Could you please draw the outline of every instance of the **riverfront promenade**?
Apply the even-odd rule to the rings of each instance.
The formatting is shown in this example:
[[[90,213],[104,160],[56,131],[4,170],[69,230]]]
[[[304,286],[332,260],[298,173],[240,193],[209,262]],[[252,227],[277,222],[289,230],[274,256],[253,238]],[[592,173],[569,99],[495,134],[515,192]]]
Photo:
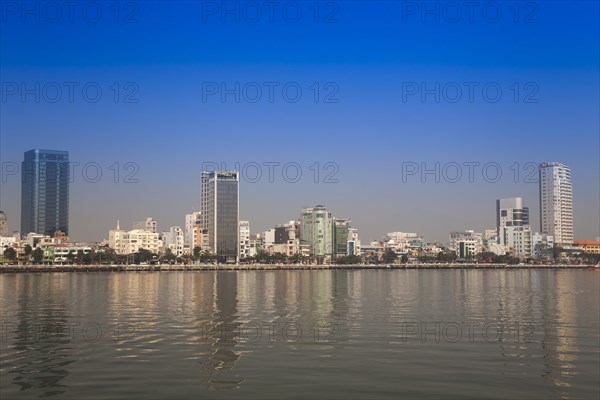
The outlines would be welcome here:
[[[185,265],[179,264],[171,265],[90,265],[0,265],[0,273],[51,272],[110,272],[145,271],[149,272],[168,271],[227,271],[262,270],[269,271],[292,270],[370,270],[393,269],[509,269],[583,269],[595,268],[591,265],[578,265],[556,264],[540,265],[520,264],[516,265],[500,264],[450,263],[446,264],[362,264],[342,265],[338,264],[312,265],[239,264],[241,265],[223,264],[212,265],[198,264]]]

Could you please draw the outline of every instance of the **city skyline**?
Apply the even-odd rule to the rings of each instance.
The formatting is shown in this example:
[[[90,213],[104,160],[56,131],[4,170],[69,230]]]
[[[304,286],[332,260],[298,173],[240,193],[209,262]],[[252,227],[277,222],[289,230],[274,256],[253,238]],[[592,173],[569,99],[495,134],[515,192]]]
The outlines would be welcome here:
[[[324,203],[334,207],[338,213],[350,216],[369,239],[375,240],[380,237],[382,231],[396,230],[399,226],[408,231],[420,230],[428,237],[442,241],[448,231],[466,229],[484,230],[495,225],[494,217],[490,218],[490,212],[494,209],[488,205],[502,197],[522,197],[530,205],[531,225],[540,227],[539,186],[537,180],[530,183],[509,184],[482,182],[472,184],[467,182],[433,182],[433,176],[425,176],[425,183],[417,182],[409,186],[413,188],[404,196],[398,196],[396,204],[384,210],[399,216],[394,224],[376,214],[367,219],[362,213],[368,208],[362,194],[342,200],[328,194],[319,198],[331,198],[333,201],[321,201],[306,197],[305,193],[312,185],[325,187],[325,193],[331,192],[324,183],[300,182],[296,183],[280,182],[268,183],[266,174],[260,182],[250,182],[240,179],[243,189],[240,207],[240,218],[253,221],[253,225],[263,230],[283,220],[287,220],[290,212],[316,204]],[[105,192],[113,187],[113,171],[108,169],[110,165],[101,172],[103,179],[95,183],[86,181],[80,177],[71,178],[70,190],[78,198],[89,196],[89,192],[101,197],[108,196],[116,202],[110,214],[103,213],[97,224],[99,230],[86,222],[99,211],[91,213],[82,203],[71,207],[71,234],[83,241],[99,241],[106,238],[100,232],[106,232],[116,219],[129,223],[152,214],[166,226],[183,225],[180,214],[186,210],[201,209],[196,199],[200,197],[199,185],[189,182],[177,187],[171,186],[170,190],[177,193],[186,192],[194,198],[187,199],[180,196],[170,199],[173,206],[167,207],[151,198],[152,186],[139,183],[119,184],[123,189],[123,196]],[[577,172],[574,176],[574,211],[575,239],[595,239],[600,236],[600,231],[594,218],[600,218],[590,203],[580,205],[581,192],[593,190],[593,186],[581,187],[575,183],[580,180]],[[18,230],[15,215],[20,215],[20,181],[18,177],[9,176],[3,187],[10,187],[11,191],[2,190],[0,198],[12,198],[9,208],[5,200],[2,204],[2,209],[7,215],[10,232]],[[444,191],[444,197],[456,199],[454,206],[462,208],[461,214],[469,215],[469,221],[452,213],[438,214],[437,210],[444,204],[436,194],[440,190]],[[258,207],[247,205],[266,195],[260,204],[267,204],[269,198],[275,199],[268,209],[275,209],[279,217]],[[144,202],[131,209],[125,206],[122,211],[113,209],[141,196],[147,197]],[[420,199],[421,208],[417,209],[417,213],[409,212],[408,207],[417,200],[414,195],[418,193],[427,193],[426,197]],[[347,193],[351,188],[337,189],[345,184],[339,182],[328,186],[336,186],[336,191]],[[105,208],[107,204],[99,204],[91,198],[90,207]],[[472,198],[463,198],[465,191],[474,190]],[[89,168],[90,174],[97,174],[98,168]],[[81,172],[77,165],[70,170]],[[299,194],[298,198],[289,198],[291,194]],[[478,210],[478,214],[467,213],[474,209]],[[490,192],[490,188],[498,188],[497,192]],[[198,171],[197,180],[202,176]]]
[[[433,235],[431,241],[436,242],[445,243],[447,236],[447,232],[439,232],[435,235]],[[491,225],[484,226],[478,229],[473,227],[473,225],[469,225],[469,221],[464,221],[464,225],[452,230],[469,229],[474,229],[478,231],[482,231],[489,228]],[[127,222],[135,223],[137,219],[144,216],[139,213],[137,217],[116,218],[120,220]],[[568,169],[570,168],[563,163],[553,162],[548,163],[540,163],[540,166],[549,166],[558,165]],[[541,220],[539,224],[533,223],[532,226],[535,231],[546,232],[547,230],[542,229]],[[172,224],[163,223],[165,227],[172,226],[180,226],[187,225],[187,221],[183,225],[180,220]],[[384,236],[383,231],[381,231],[379,236],[371,237],[368,238],[368,242],[378,240]],[[501,200],[496,199],[496,227],[498,227],[498,223],[499,201]],[[96,240],[80,240],[83,242],[99,242],[108,238],[103,236]],[[538,199],[541,199],[541,194],[542,186],[538,184]],[[514,198],[506,198],[502,200],[513,200],[520,199],[521,203],[523,201],[521,197]],[[279,223],[278,221],[276,224],[269,225],[264,229],[256,231],[261,232]],[[155,215],[160,214],[160,210],[157,212],[152,212],[143,215]],[[257,225],[257,222],[250,218],[244,218],[253,222],[253,226]],[[417,226],[415,229],[403,229],[406,231],[411,230],[415,230],[422,232]],[[386,230],[386,232],[393,230],[398,230],[398,227]],[[529,222],[530,218],[529,215],[529,211],[527,211],[527,221]],[[599,240],[600,236],[590,238],[594,240]],[[94,235],[99,238],[98,233],[94,230]],[[541,216],[541,207],[537,207]],[[10,229],[10,232],[19,231],[14,229]],[[186,212],[185,210],[181,210],[183,216]],[[578,240],[589,239],[589,237],[585,237]],[[539,174],[541,177],[542,171],[540,168]],[[569,173],[569,185],[570,183],[570,171]],[[309,206],[303,206],[303,210]],[[68,159],[68,152],[61,152],[67,154]],[[242,216],[238,217],[241,221]],[[524,207],[528,210],[529,210],[529,207]],[[203,207],[200,205],[199,210]],[[41,150],[42,152],[49,150]],[[533,202],[535,210],[535,202]],[[199,174],[202,178],[202,173]],[[259,226],[264,225],[259,223]],[[41,151],[37,149],[34,151]],[[573,213],[572,208],[571,209],[571,213]],[[572,191],[571,187],[568,188]],[[69,168],[71,171],[73,168]],[[4,216],[4,217],[6,221],[6,216]],[[365,238],[363,235],[363,241]]]
[[[202,238],[202,247],[219,254],[225,254],[222,250],[214,251],[219,246],[215,233],[217,225],[224,227],[231,225],[218,218],[217,208],[221,210],[221,215],[225,215],[225,207],[235,211],[235,216],[231,221],[236,220],[235,237],[228,241],[237,243],[236,260],[240,258],[239,237],[240,233],[239,226],[241,219],[239,213],[239,197],[240,171],[201,171],[201,184],[200,209],[205,212],[197,211],[184,215],[185,223],[172,225],[170,229],[185,227],[182,231],[181,246],[197,236]],[[569,166],[559,162],[539,163],[539,189],[540,223],[539,227],[532,225],[533,230],[528,233],[530,239],[534,231],[538,232],[543,235],[547,234],[556,241],[557,245],[568,245],[572,243],[573,239],[572,235],[573,227],[572,217],[573,213],[571,176]],[[514,227],[530,227],[529,207],[524,207],[522,197],[496,199],[496,222],[497,242],[502,245],[508,245],[507,234],[511,237],[510,241],[512,246],[513,229],[517,231],[516,235],[521,235],[521,228],[510,228]],[[40,166],[33,167],[32,160],[44,159],[55,173],[60,178],[66,183],[67,195],[66,207],[68,220],[68,174],[60,176],[60,167],[55,167],[61,162],[67,166],[62,169],[68,171],[72,170],[68,165],[68,152],[64,151],[34,149],[25,153],[23,167],[28,159],[30,174],[26,176],[24,166],[22,173],[23,177],[22,190],[23,196],[26,192],[25,188],[31,188],[34,181],[25,177],[37,175],[32,173],[36,168],[40,170]],[[544,215],[542,211],[544,207],[548,208],[549,196],[557,190],[562,191],[558,196],[564,209],[566,203],[569,220],[563,220],[562,225],[566,224],[571,235],[569,241],[561,241],[556,239],[557,232],[548,225],[544,226]],[[304,216],[320,209],[326,210],[324,206],[318,205],[314,207],[304,207],[298,222],[303,226],[302,235],[314,235],[305,227]],[[341,222],[345,224],[350,221],[331,218],[325,231],[333,237],[323,239],[333,249],[335,238],[335,230],[329,229]],[[145,230],[144,224],[151,220],[154,225],[148,231],[157,232],[157,221],[148,217],[147,221],[133,222],[133,229]],[[204,234],[196,233],[192,228],[196,223]],[[218,208],[219,204],[224,204],[232,201],[233,209],[229,206]],[[59,229],[55,229],[51,232],[46,230],[37,232],[51,236],[54,231]],[[235,188],[228,188],[228,181],[234,182]],[[3,226],[6,230],[6,216],[3,212]],[[429,242],[447,243],[446,241],[433,239]],[[24,204],[31,199],[23,197],[21,202]],[[301,237],[301,241],[307,242],[314,240]],[[374,240],[370,238],[367,242],[375,241],[384,236],[383,234]],[[235,189],[233,193],[233,198],[229,195],[230,189]],[[221,235],[221,243],[224,243],[225,237]],[[216,201],[219,197],[228,201]],[[557,188],[553,189],[555,179]],[[471,227],[461,228],[468,231]],[[556,171],[549,174],[544,171]],[[327,250],[321,249],[321,254]],[[568,197],[565,201],[565,192]],[[42,163],[44,170],[46,164]],[[53,160],[45,160],[49,157]],[[118,226],[120,220],[116,220]],[[279,226],[279,223],[271,226]],[[181,248],[177,252],[181,254]],[[66,229],[68,232],[68,221]],[[232,247],[232,244],[225,246]],[[551,195],[550,199],[555,199]],[[176,234],[171,231],[171,235]]]

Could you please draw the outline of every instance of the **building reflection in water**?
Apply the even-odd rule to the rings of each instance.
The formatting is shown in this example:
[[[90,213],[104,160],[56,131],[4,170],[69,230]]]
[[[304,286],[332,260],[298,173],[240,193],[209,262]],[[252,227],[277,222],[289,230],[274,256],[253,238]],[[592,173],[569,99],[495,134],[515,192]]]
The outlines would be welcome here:
[[[199,353],[201,369],[201,382],[211,390],[227,390],[236,389],[244,381],[234,367],[240,358],[241,352],[236,350],[239,340],[239,326],[237,310],[237,272],[214,272],[213,287],[209,290],[213,297],[211,303],[210,319],[201,314],[202,326],[202,339],[208,347]],[[205,298],[200,298],[202,304]],[[203,289],[207,289],[204,285]]]
[[[134,378],[142,382],[150,374],[156,379],[139,390],[159,391],[163,382],[175,382],[193,394],[203,390],[222,391],[224,396],[249,390],[252,394],[279,372],[310,370],[322,362],[342,370],[348,364],[382,360],[390,365],[400,359],[422,362],[424,352],[442,355],[431,364],[419,364],[424,377],[436,368],[455,381],[465,372],[478,375],[491,385],[499,381],[508,396],[529,389],[546,398],[584,397],[598,377],[597,353],[598,317],[598,288],[593,273],[554,270],[364,271],[218,271],[167,273],[81,274],[18,274],[1,277],[2,322],[13,330],[5,334],[0,351],[0,368],[3,390],[7,387],[12,398],[18,391],[38,397],[77,393],[83,385],[96,385],[110,394],[110,382],[118,390],[125,390]],[[37,340],[19,333],[18,325],[40,324],[68,330],[74,322],[97,321],[107,327],[123,322],[136,326],[135,335],[113,342],[109,332],[102,343],[55,339]],[[434,342],[431,334],[425,343],[417,336],[406,341],[400,328],[405,322],[449,323],[495,324],[485,339],[479,329],[471,343],[463,330],[462,340]],[[302,337],[291,339],[280,335],[270,342],[265,325],[278,323],[280,327],[291,324],[302,328]],[[252,324],[262,326],[262,337],[252,341],[252,330],[239,330]],[[324,328],[315,341],[314,323]],[[338,325],[334,336],[327,338],[331,325]],[[118,383],[114,376],[127,376],[127,382]],[[324,391],[331,383],[323,379]],[[521,329],[515,338],[515,325]],[[291,382],[297,377],[283,376]],[[462,371],[456,363],[464,363]]]
[[[577,372],[575,364],[576,354],[579,350],[577,346],[577,294],[575,275],[560,271],[548,276],[546,291],[553,294],[545,298],[546,316],[544,327],[544,336],[541,344],[545,350],[543,378],[557,388],[561,398],[569,398],[568,393],[565,389],[572,387],[572,381]]]
[[[506,360],[504,367],[503,374],[516,376],[529,374],[541,376],[552,396],[558,398],[569,398],[569,391],[564,390],[573,386],[572,381],[576,373],[576,354],[580,351],[577,346],[578,327],[577,302],[576,275],[568,271],[545,271],[520,270],[516,271],[499,271],[495,274],[486,274],[484,284],[476,287],[486,288],[479,295],[491,298],[490,294],[496,291],[497,307],[498,344],[502,355]],[[495,336],[496,330],[490,329],[491,336]],[[484,310],[490,308],[486,305],[482,304]]]
[[[348,317],[350,309],[349,292],[349,276],[350,272],[345,270],[339,271],[332,271],[332,292],[331,299],[332,303],[330,315],[323,321],[316,321],[319,325],[319,341],[330,342],[334,342],[338,345],[348,340]]]
[[[38,276],[27,274],[16,274],[13,286],[3,285],[2,292],[2,360],[1,374],[6,378],[11,377],[11,383],[19,386],[21,392],[32,391],[42,397],[48,397],[65,393],[68,387],[62,382],[69,374],[69,365],[76,361],[72,353],[73,349],[70,343],[69,322],[67,318],[66,283],[67,278],[64,274],[52,276],[48,275]],[[12,304],[8,304],[7,299],[12,299]]]

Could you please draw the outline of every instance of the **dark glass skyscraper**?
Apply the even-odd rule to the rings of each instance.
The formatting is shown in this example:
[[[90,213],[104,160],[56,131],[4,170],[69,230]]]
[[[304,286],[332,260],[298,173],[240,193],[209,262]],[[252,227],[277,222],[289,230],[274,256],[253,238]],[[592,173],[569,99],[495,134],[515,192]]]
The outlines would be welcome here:
[[[333,218],[333,247],[332,256],[337,257],[342,256],[346,256],[348,252],[348,243],[349,235],[350,221],[346,219],[339,219]]]
[[[202,229],[207,231],[209,251],[218,255],[221,261],[233,263],[239,261],[239,173],[235,171],[212,171],[210,172],[202,172],[201,203],[201,213]]]
[[[67,151],[44,150],[34,149],[24,153],[24,160],[22,164],[21,225],[22,235],[32,232],[49,235],[53,235],[57,231],[61,231],[68,235],[69,216],[69,182],[70,178],[69,155]]]

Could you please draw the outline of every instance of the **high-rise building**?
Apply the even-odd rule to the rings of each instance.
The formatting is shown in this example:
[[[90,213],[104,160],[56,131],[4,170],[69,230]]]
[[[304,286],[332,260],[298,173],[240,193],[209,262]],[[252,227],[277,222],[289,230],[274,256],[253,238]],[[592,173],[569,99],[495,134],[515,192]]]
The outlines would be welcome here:
[[[335,257],[346,256],[348,253],[348,245],[350,224],[350,220],[346,219],[342,219],[334,218],[333,225],[333,238],[334,248],[332,253]]]
[[[69,155],[68,151],[41,150],[35,149],[24,153],[24,159],[22,165],[21,222],[21,234],[25,235],[32,232],[53,236],[56,231],[60,231],[68,235],[69,227],[69,182],[70,178]]]
[[[8,235],[8,227],[7,218],[4,212],[2,211],[0,211],[0,237],[7,237]]]
[[[556,162],[539,164],[539,185],[540,219],[541,233],[550,235],[554,238],[554,242],[560,246],[570,246],[573,242],[573,203],[571,174],[570,169],[567,165]]]
[[[308,208],[303,210],[300,219],[301,228],[300,229],[300,245],[307,245],[309,249],[309,255],[312,257],[322,257],[329,256],[334,252],[333,239],[333,219],[332,214],[323,206],[319,205],[313,208]]]
[[[220,257],[220,261],[232,263],[239,261],[239,171],[211,171],[202,173],[201,184],[201,213],[202,229],[206,230],[208,250]]]
[[[520,227],[529,225],[529,208],[523,206],[523,200],[520,196],[513,198],[496,199],[496,218],[497,240],[499,244],[507,245],[509,241],[507,228],[512,227]]]

